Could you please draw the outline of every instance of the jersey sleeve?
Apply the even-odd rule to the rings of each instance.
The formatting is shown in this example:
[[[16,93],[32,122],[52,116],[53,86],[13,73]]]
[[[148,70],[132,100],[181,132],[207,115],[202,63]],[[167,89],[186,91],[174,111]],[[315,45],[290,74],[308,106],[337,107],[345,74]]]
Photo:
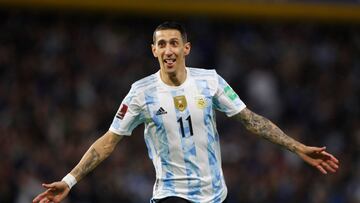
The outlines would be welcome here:
[[[136,91],[134,87],[133,86],[127,95],[122,102],[118,110],[115,115],[109,130],[110,131],[116,134],[130,136],[132,132],[135,127],[142,123],[141,114],[141,106],[139,100],[139,96]]]
[[[246,106],[242,100],[241,100],[237,94],[230,86],[220,75],[216,74],[217,76],[217,86],[215,94],[213,98],[213,102],[215,109],[219,110],[219,111],[223,112],[229,117],[233,116],[238,113],[246,107]]]

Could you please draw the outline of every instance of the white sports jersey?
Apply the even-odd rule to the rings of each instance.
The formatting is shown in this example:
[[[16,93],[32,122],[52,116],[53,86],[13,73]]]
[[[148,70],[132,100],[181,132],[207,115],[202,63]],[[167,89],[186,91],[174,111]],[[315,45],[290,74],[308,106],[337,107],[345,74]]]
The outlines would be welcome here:
[[[192,202],[210,203],[220,203],[226,198],[227,190],[222,172],[219,139],[215,121],[215,109],[224,112],[229,117],[235,115],[245,108],[245,105],[224,79],[219,76],[215,70],[210,70],[191,68],[186,68],[187,74],[185,82],[179,86],[169,86],[162,82],[159,71],[134,83],[130,91],[123,101],[110,127],[110,131],[122,135],[130,135],[135,127],[141,123],[145,123],[144,136],[150,158],[155,166],[156,174],[156,180],[153,190],[153,199],[159,199],[171,196],[181,197]]]

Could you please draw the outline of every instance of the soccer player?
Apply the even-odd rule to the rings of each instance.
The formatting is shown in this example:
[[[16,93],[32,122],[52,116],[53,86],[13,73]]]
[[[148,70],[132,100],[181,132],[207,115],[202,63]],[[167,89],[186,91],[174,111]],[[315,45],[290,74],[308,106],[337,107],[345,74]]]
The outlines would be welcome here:
[[[249,110],[225,80],[214,70],[210,70],[186,67],[185,58],[190,52],[191,46],[187,39],[187,35],[182,25],[175,22],[165,22],[156,28],[153,34],[152,54],[158,59],[160,67],[159,71],[134,83],[119,108],[108,131],[91,145],[75,168],[60,181],[42,185],[46,190],[35,198],[32,202],[59,202],[65,198],[72,187],[101,162],[111,154],[119,141],[126,136],[130,136],[134,128],[141,123],[145,124],[145,140],[150,157],[155,167],[156,175],[156,180],[151,201],[157,203],[195,202],[202,203],[219,203],[226,202],[227,190],[221,166],[220,144],[215,122],[215,110],[223,112],[228,116],[237,118],[249,131],[255,134],[291,151],[324,174],[337,172],[339,162],[334,156],[325,151],[325,147],[315,147],[307,146],[291,138],[269,120]]]

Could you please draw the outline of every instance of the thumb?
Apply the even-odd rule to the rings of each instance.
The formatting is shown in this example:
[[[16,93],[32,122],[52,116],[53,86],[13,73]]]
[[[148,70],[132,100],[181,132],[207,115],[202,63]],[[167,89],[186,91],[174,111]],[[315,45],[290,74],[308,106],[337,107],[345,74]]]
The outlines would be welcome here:
[[[55,183],[51,183],[49,184],[43,183],[42,186],[47,189],[50,189],[55,187]]]
[[[326,147],[324,146],[322,147],[318,147],[314,150],[318,153],[320,153],[325,151],[326,149]]]
[[[309,147],[308,150],[309,153],[320,153],[325,151],[326,149],[326,147]]]

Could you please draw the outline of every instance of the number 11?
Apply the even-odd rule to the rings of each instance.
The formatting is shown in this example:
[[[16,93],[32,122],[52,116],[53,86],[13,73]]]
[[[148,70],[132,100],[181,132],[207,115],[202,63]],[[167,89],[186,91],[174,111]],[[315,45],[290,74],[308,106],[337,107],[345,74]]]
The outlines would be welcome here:
[[[185,132],[184,128],[183,121],[182,117],[181,117],[176,121],[180,123],[180,127],[183,139],[185,136]],[[190,136],[193,136],[193,131],[191,119],[191,118],[190,114],[186,119],[188,121],[190,130]]]

